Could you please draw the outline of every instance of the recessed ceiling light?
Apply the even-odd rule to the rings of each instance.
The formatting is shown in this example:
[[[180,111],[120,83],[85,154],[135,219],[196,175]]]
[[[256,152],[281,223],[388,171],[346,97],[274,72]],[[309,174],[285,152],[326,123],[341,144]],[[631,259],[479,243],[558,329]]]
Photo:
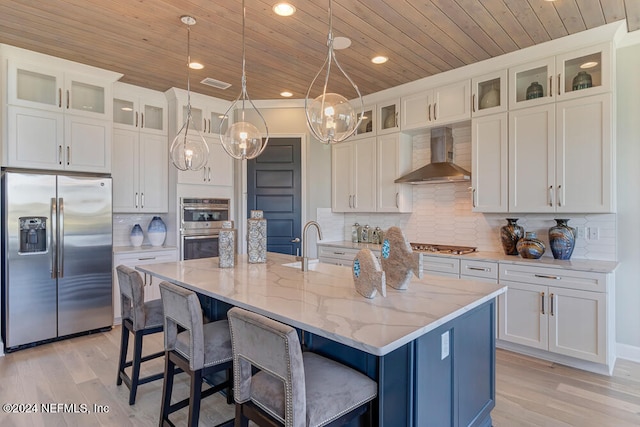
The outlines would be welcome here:
[[[335,37],[333,42],[333,46],[335,50],[339,50],[347,48],[351,45],[351,41],[350,39],[346,37],[338,36],[339,37]]]
[[[382,64],[388,61],[388,57],[384,56],[376,56],[371,59],[371,62],[375,64]]]
[[[283,97],[291,97],[293,94],[292,93],[287,91],[284,91],[279,94]]]
[[[292,15],[295,13],[296,9],[294,6],[288,3],[282,2],[283,3],[278,3],[273,6],[273,10],[277,15],[287,17]]]
[[[203,69],[204,67],[204,65],[200,63],[196,62],[190,62],[189,64],[189,68],[197,70]]]
[[[598,62],[594,61],[590,61],[582,64],[580,66],[581,69],[585,69],[592,68],[598,65]]]

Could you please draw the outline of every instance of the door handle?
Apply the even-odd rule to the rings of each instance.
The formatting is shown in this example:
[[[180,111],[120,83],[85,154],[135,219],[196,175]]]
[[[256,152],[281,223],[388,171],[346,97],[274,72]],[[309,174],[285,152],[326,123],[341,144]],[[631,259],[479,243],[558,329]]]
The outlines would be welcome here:
[[[138,196],[139,198],[137,191],[135,194],[135,208],[138,208],[138,199],[139,201]]]
[[[70,146],[67,146],[66,149],[66,160],[67,158],[66,164],[69,165],[70,165]]]
[[[141,119],[141,126],[139,127],[144,128],[144,113],[140,113]]]
[[[61,108],[62,108],[62,90],[60,87],[58,93],[59,100],[58,107]]]
[[[63,279],[64,275],[64,202],[63,198],[59,198],[58,207],[59,215],[59,229],[60,235],[59,235],[58,258],[58,277]]]
[[[138,112],[135,112],[135,127],[138,127]]]
[[[70,107],[70,92],[68,89],[66,92],[66,108],[69,109]]]
[[[144,208],[145,203],[144,200],[144,193],[141,193],[141,208]]]
[[[51,220],[50,233],[50,239],[49,248],[57,248],[57,240],[56,236],[57,228],[56,224],[57,220],[57,201],[55,198],[51,198],[50,205],[50,216]],[[51,279],[55,279],[57,276],[57,258],[56,260],[57,250],[50,250],[51,255],[51,259],[50,270]]]
[[[293,239],[289,242],[296,243],[300,243],[301,239],[298,237],[297,237]]]
[[[59,145],[58,148],[58,161],[61,166],[63,164],[62,155],[62,145]]]
[[[554,316],[554,295],[552,292],[550,295],[550,312],[551,316]]]
[[[545,293],[543,292],[541,292],[541,304],[542,312],[541,314],[545,315]]]
[[[428,121],[431,121],[431,104],[429,104],[428,107]]]
[[[549,186],[549,206],[553,207],[553,197],[552,193],[553,189],[553,186]]]

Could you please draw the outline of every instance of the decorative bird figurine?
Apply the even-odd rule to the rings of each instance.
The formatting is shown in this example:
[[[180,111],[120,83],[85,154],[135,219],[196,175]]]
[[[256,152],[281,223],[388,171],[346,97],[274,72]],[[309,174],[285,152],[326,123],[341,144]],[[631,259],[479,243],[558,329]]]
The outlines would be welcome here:
[[[384,298],[386,296],[386,288],[385,273],[382,269],[378,260],[371,250],[367,249],[361,249],[356,255],[353,262],[353,274],[355,287],[358,293],[367,298],[371,299],[376,296],[378,290]]]
[[[402,290],[407,288],[413,273],[419,278],[422,278],[423,272],[423,260],[422,253],[414,253],[411,248],[402,231],[399,227],[390,227],[384,234],[381,252],[381,264],[386,276],[386,281],[388,285],[396,289]]]

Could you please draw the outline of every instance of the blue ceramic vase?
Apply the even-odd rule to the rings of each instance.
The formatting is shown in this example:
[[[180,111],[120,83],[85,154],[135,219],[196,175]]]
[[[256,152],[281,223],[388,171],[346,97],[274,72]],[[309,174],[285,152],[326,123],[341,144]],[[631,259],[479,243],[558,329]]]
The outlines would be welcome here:
[[[557,224],[549,229],[549,240],[552,253],[555,259],[565,260],[569,260],[571,256],[575,246],[576,231],[575,228],[568,226],[568,219],[555,219]]]
[[[150,242],[152,246],[163,246],[166,236],[167,229],[165,224],[159,216],[154,216],[152,220],[148,226],[148,237]]]
[[[144,238],[143,230],[139,224],[135,224],[132,228],[130,234],[130,241],[132,245],[132,246],[137,247],[141,246]]]
[[[537,239],[537,234],[534,232],[526,232],[524,238],[520,239],[517,244],[517,248],[519,255],[523,258],[533,259],[537,259],[541,257],[544,253],[546,248],[544,244],[541,240]]]

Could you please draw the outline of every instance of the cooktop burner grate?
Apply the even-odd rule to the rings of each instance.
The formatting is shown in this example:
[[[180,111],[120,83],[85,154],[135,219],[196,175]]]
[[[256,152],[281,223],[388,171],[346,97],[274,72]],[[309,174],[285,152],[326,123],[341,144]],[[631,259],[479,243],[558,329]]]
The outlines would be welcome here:
[[[453,254],[458,255],[471,253],[476,251],[478,249],[475,247],[460,246],[450,245],[445,245],[422,243],[417,243],[411,242],[410,245],[413,251],[419,252],[432,253],[438,253]]]

